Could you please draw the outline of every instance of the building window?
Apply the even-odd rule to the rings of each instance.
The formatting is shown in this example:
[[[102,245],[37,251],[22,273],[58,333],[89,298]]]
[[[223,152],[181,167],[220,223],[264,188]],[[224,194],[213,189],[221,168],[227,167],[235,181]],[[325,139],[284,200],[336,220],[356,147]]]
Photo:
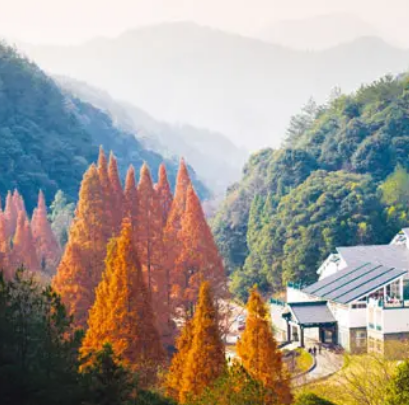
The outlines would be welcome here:
[[[355,343],[357,348],[361,348],[366,346],[366,332],[364,331],[358,331],[356,332]]]
[[[356,303],[352,305],[352,309],[363,309],[367,307],[367,306],[366,302],[358,302],[360,303]]]

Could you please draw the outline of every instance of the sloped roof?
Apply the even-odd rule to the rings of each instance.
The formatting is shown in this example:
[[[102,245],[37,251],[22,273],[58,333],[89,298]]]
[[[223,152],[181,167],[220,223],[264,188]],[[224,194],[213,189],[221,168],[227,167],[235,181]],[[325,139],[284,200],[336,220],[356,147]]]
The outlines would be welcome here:
[[[322,301],[320,302],[291,303],[288,303],[288,305],[297,322],[305,326],[312,325],[330,323],[334,323],[336,321],[332,313],[328,307],[326,301]]]
[[[333,274],[302,290],[305,293],[328,300],[344,304],[350,303],[383,286],[407,274],[407,270],[404,270],[378,264],[368,263],[357,266],[349,266]]]
[[[409,270],[409,251],[405,245],[392,245],[387,245],[356,246],[352,247],[339,247],[337,250],[349,267],[354,266],[358,267],[360,265],[366,263],[380,264],[385,266]]]

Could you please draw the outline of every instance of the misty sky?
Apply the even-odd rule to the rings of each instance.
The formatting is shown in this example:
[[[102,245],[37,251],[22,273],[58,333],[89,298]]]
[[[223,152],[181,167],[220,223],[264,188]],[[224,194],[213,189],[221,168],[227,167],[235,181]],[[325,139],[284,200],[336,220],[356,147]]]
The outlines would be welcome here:
[[[409,15],[409,0],[229,0],[0,0],[0,36],[36,43],[78,43],[97,36],[115,36],[130,28],[166,21],[188,20],[245,35],[255,35],[268,24],[281,20],[306,18],[322,14],[343,12],[352,13],[372,24],[384,35],[396,41],[409,45],[409,26],[407,22]]]

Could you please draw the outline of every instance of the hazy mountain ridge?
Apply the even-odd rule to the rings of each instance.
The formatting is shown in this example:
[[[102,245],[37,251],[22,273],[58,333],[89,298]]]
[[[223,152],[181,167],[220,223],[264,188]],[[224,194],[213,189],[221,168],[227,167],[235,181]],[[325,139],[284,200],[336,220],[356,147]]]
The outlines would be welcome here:
[[[88,42],[81,46],[61,47],[51,46],[25,46],[25,51],[45,68],[55,73],[68,75],[105,89],[115,98],[129,101],[162,120],[173,122],[186,122],[194,126],[210,128],[226,135],[237,145],[243,144],[254,150],[265,145],[279,146],[290,117],[313,95],[319,103],[325,101],[327,95],[335,85],[348,92],[389,72],[394,73],[405,70],[409,63],[409,52],[389,45],[382,41],[365,38],[322,52],[302,52],[250,38],[243,37],[189,23],[169,23],[130,31],[115,39],[99,39]]]
[[[199,178],[216,194],[223,194],[228,186],[239,179],[242,167],[248,155],[244,150],[238,148],[229,140],[221,134],[187,125],[171,125],[167,123],[158,121],[142,110],[128,103],[115,100],[106,92],[76,80],[65,77],[56,77],[57,82],[67,91],[86,102],[90,103],[108,114],[115,126],[134,135],[147,149],[152,150],[170,159],[185,157],[189,163],[193,165]]]
[[[144,160],[151,166],[153,177],[156,178],[160,163],[165,159],[161,155],[147,149],[132,135],[113,126],[110,117],[91,105],[80,101],[63,93],[53,80],[34,64],[22,57],[10,47],[0,44],[0,193],[3,197],[8,191],[17,188],[23,196],[29,212],[36,206],[39,188],[43,190],[49,204],[59,189],[63,190],[72,201],[76,200],[80,183],[87,167],[97,159],[99,145],[103,145],[107,151],[113,150],[117,157],[122,176],[131,162],[138,171]],[[191,175],[198,193],[204,198],[209,198],[210,192],[197,178],[192,169]],[[165,160],[168,169],[170,179],[174,185],[178,165],[177,161]]]

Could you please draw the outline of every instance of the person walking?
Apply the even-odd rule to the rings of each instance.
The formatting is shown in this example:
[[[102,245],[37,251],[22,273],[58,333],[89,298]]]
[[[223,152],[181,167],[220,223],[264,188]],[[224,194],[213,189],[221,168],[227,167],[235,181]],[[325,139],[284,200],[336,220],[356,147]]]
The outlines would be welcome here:
[[[317,351],[317,349],[315,345],[313,348],[313,353],[314,357],[316,357]]]
[[[318,347],[318,351],[319,355],[321,355],[322,349],[321,343]]]

